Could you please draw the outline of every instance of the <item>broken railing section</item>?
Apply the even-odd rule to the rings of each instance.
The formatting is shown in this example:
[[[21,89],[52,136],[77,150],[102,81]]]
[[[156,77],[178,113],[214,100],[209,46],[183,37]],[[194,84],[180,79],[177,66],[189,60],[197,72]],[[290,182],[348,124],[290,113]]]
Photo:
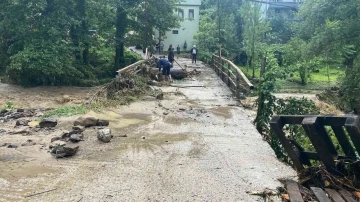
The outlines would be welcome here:
[[[215,71],[219,76],[227,85],[236,96],[237,98],[241,98],[240,97],[241,92],[248,92],[254,89],[254,87],[252,84],[240,69],[234,64],[230,61],[224,58],[220,57],[216,55],[213,55],[212,62],[212,66]]]
[[[304,165],[311,165],[310,160],[318,160],[324,165],[329,172],[335,172],[336,165],[336,161],[342,160],[347,161],[354,161],[358,160],[360,152],[360,125],[358,116],[297,116],[284,115],[280,116],[274,116],[270,122],[271,129],[276,134],[284,149],[293,163],[293,164],[298,171],[302,171],[304,169]],[[287,138],[283,128],[287,124],[301,125],[316,151],[317,152],[305,151],[298,143],[295,147],[292,141]],[[345,155],[339,155],[330,137],[325,128],[326,125],[331,127],[338,142]],[[345,130],[347,131],[348,135],[346,134]]]

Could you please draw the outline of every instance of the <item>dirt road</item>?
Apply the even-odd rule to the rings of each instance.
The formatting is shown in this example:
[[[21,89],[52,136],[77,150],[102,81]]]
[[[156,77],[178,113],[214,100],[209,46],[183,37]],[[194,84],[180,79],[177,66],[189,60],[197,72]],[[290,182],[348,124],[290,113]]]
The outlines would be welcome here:
[[[75,117],[59,119],[59,125],[56,130],[47,134],[32,136],[10,135],[0,135],[0,145],[5,142],[20,143],[32,138],[38,145],[13,149],[0,147],[0,201],[149,201],[241,201],[246,202],[261,201],[259,197],[247,195],[246,191],[261,191],[266,188],[273,189],[280,185],[277,179],[296,175],[295,171],[277,160],[270,146],[263,140],[251,123],[249,111],[237,106],[230,92],[213,71],[202,64],[192,65],[190,60],[178,59],[180,63],[190,69],[195,68],[203,72],[192,79],[174,82],[170,87],[161,87],[165,95],[164,100],[159,101],[151,97],[147,97],[130,105],[108,110],[100,114],[91,111],[88,115],[109,119],[115,138],[109,144],[101,143],[96,139],[96,132],[93,128],[85,131],[85,141],[78,143],[80,150],[73,158],[56,160],[48,153],[46,148],[50,143],[50,139],[58,135],[64,129],[69,129]],[[49,190],[53,191],[25,198],[24,197]]]

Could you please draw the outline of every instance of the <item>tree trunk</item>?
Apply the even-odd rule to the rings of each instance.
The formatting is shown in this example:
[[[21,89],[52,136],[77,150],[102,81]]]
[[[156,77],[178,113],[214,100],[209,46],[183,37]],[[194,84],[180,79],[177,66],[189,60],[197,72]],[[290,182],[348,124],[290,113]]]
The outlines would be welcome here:
[[[116,28],[115,41],[116,39],[115,52],[115,57],[114,70],[117,71],[120,67],[120,66],[124,64],[124,37],[126,32],[127,22],[127,14],[125,10],[120,6],[118,6],[117,9]]]
[[[265,95],[261,90],[260,88],[259,92],[258,104],[257,115],[255,120],[256,128],[260,134],[263,134],[263,121],[260,120],[263,118],[264,105],[265,101]],[[265,72],[266,61],[266,57],[264,56],[262,56],[261,64],[260,77],[261,78],[264,76]],[[262,79],[260,79],[260,87],[261,89],[262,83]]]

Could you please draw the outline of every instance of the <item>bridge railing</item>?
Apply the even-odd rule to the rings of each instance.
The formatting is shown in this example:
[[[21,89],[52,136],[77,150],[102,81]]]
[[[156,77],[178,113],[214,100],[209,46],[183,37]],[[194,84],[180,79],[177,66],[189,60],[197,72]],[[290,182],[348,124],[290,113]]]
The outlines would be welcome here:
[[[300,115],[298,116],[284,115],[274,116],[270,122],[271,128],[278,138],[288,156],[297,170],[302,171],[305,165],[311,166],[311,160],[316,160],[322,162],[329,172],[335,172],[336,161],[342,160],[343,161],[354,161],[359,160],[360,150],[360,117],[356,116],[306,116]],[[301,125],[312,144],[315,150],[316,151],[305,151],[300,144],[289,138],[283,130],[284,126],[289,125]],[[330,138],[329,130],[326,130],[325,126],[330,126],[335,138],[342,150],[341,155],[334,145],[334,139]]]
[[[241,92],[248,92],[254,89],[253,85],[248,79],[245,75],[240,69],[239,67],[238,67],[230,61],[222,57],[216,56],[218,55],[213,55],[212,60],[212,67],[218,75],[231,90],[236,96],[238,99],[239,97]]]

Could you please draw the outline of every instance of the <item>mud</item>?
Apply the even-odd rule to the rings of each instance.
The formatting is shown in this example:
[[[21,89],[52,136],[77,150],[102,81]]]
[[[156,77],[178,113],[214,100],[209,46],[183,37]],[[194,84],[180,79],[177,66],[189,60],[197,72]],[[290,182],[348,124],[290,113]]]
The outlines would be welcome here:
[[[73,122],[78,116],[59,118],[59,124],[55,130],[29,136],[15,135],[1,135],[0,143],[22,143],[29,139],[35,141],[37,145],[12,149],[0,147],[0,201],[169,201],[261,201],[259,197],[247,195],[246,191],[261,191],[266,188],[273,189],[280,185],[277,179],[296,175],[295,171],[277,160],[269,145],[263,141],[248,117],[253,112],[232,105],[237,104],[231,93],[211,69],[202,64],[192,65],[190,60],[178,59],[179,64],[190,66],[203,72],[200,76],[173,83],[182,86],[199,85],[207,86],[203,88],[193,88],[161,87],[165,93],[164,100],[145,99],[128,105],[99,112],[90,112],[85,116],[93,116],[110,121],[110,126],[113,130],[114,139],[109,143],[102,143],[96,139],[96,128],[89,128],[84,133],[84,141],[77,143],[81,148],[73,158],[55,160],[48,152],[51,138],[58,136],[62,130],[69,130]],[[57,189],[50,192],[26,198],[26,196],[52,189]],[[175,91],[180,91],[183,96],[174,96]],[[67,143],[71,146],[76,144]]]

